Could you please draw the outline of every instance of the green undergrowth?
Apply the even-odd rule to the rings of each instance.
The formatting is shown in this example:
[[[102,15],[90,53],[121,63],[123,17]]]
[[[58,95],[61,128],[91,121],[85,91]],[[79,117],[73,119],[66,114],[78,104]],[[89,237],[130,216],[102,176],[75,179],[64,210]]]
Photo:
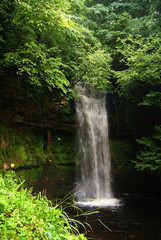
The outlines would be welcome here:
[[[23,182],[19,183],[19,181],[15,175],[15,172],[9,171],[5,174],[0,174],[0,239],[7,240],[17,239],[18,240],[25,239],[44,240],[48,240],[52,239],[55,240],[86,240],[83,234],[80,234],[77,227],[76,222],[68,217],[61,205],[57,203],[54,204],[45,197],[40,194],[40,192],[38,196],[34,196],[31,194],[31,190],[23,189]]]

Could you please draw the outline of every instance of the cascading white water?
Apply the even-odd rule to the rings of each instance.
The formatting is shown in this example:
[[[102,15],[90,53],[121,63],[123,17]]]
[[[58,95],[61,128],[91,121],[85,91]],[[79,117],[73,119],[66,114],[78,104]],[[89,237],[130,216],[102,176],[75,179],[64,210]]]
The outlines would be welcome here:
[[[84,199],[89,203],[89,199],[95,199],[95,205],[100,205],[96,203],[98,199],[104,206],[103,202],[113,198],[110,181],[111,177],[110,176],[111,166],[109,148],[108,125],[108,120],[107,116],[105,94],[98,93],[91,89],[87,84],[83,83],[79,83],[76,90],[78,95],[76,102],[76,111],[79,125],[78,132],[79,157],[81,161],[81,176],[80,185],[77,196],[79,202],[83,200],[84,205],[85,204]],[[115,205],[117,201],[113,201],[108,204],[111,205]]]

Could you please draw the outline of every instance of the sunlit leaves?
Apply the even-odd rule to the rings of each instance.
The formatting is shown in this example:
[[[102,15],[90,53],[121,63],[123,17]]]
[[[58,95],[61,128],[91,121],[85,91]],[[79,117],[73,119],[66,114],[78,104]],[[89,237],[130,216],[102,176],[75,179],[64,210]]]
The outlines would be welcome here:
[[[112,59],[110,55],[105,52],[101,50],[98,50],[93,53],[89,54],[86,58],[86,62],[85,75],[83,76],[83,80],[87,81],[99,90],[107,91],[111,91],[112,87],[112,86],[109,80],[111,76],[111,65]]]
[[[12,4],[13,10],[10,16],[10,28],[6,34],[8,35],[7,44],[3,57],[3,61],[2,65],[5,70],[14,67],[16,75],[20,81],[22,81],[27,86],[26,93],[33,97],[39,92],[47,94],[47,91],[51,92],[57,90],[58,90],[60,96],[65,96],[69,98],[73,96],[73,91],[70,82],[75,76],[77,74],[74,70],[79,68],[77,67],[81,60],[79,57],[85,54],[91,43],[92,36],[90,35],[89,30],[85,31],[83,27],[74,22],[71,17],[71,6],[69,1],[65,0],[58,1],[56,0],[43,1],[33,0],[28,1],[26,0],[14,0]],[[13,44],[13,39],[16,39],[14,46]],[[28,93],[32,88],[32,93]]]
[[[62,71],[63,68],[67,67],[62,63],[61,58],[57,57],[52,57],[52,56],[54,49],[47,49],[44,45],[40,44],[36,44],[33,42],[29,43],[31,44],[25,44],[23,48],[21,48],[15,53],[6,53],[6,58],[5,60],[8,67],[13,65],[17,66],[17,75],[21,75],[22,77],[26,76],[31,85],[36,85],[42,92],[43,88],[47,87],[50,91],[55,88],[59,89],[65,94],[68,92],[67,87],[71,86],[69,82],[66,78],[63,72]]]

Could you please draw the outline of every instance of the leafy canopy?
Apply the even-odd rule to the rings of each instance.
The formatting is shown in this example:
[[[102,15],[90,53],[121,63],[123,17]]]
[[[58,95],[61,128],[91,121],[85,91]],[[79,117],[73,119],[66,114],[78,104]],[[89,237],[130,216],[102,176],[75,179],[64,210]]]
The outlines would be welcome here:
[[[102,50],[99,50],[87,55],[85,62],[85,73],[83,77],[83,79],[92,85],[98,90],[106,91],[110,92],[112,89],[112,85],[110,81],[111,73],[112,75],[111,66],[112,59],[110,55],[111,54],[109,54]]]
[[[0,71],[1,75],[7,75],[8,71],[13,71],[20,84],[25,90],[27,97],[38,100],[42,96],[54,95],[57,98],[67,97],[68,99],[74,97],[74,92],[72,88],[73,81],[77,76],[80,70],[79,65],[89,50],[91,45],[95,45],[97,41],[93,37],[89,30],[83,27],[76,22],[71,7],[76,4],[76,0],[71,3],[66,0],[59,1],[53,0],[46,1],[40,0],[29,1],[25,0],[14,0],[10,2],[6,0],[2,0],[1,4],[3,16],[1,28],[1,34],[0,41],[4,44],[1,53],[1,64]]]
[[[154,106],[161,107],[160,103],[161,99],[160,100],[161,81],[160,77],[161,71],[161,64],[160,66],[161,59],[161,49],[160,45],[161,43],[161,39],[157,37],[150,37],[146,39],[140,37],[136,39],[130,36],[121,42],[120,47],[117,48],[116,52],[122,54],[122,58],[121,61],[124,62],[125,68],[121,71],[116,71],[117,82],[119,87],[119,94],[120,94],[127,98],[137,102],[139,105],[150,106]],[[155,101],[157,98],[157,102]]]

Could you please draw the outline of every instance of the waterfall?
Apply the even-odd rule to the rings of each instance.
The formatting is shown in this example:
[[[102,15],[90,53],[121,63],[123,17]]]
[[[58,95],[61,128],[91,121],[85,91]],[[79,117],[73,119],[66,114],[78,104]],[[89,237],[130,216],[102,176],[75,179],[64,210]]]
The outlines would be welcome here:
[[[82,201],[84,198],[88,203],[90,199],[102,201],[110,199],[113,199],[113,194],[111,188],[111,165],[109,148],[108,125],[108,120],[106,108],[106,101],[105,94],[100,93],[96,92],[90,87],[84,83],[79,83],[76,90],[78,97],[76,101],[76,110],[79,127],[77,137],[78,135],[78,143],[79,147],[78,154],[78,158],[81,162],[80,184],[77,195],[78,201]]]

